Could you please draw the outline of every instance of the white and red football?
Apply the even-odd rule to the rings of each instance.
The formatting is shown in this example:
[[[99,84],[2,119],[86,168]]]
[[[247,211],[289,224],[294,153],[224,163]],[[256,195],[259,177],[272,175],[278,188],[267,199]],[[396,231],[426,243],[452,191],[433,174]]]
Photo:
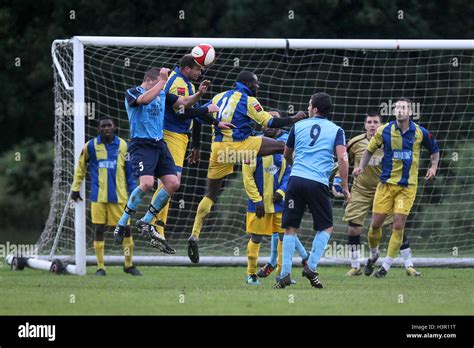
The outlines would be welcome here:
[[[210,66],[215,62],[216,58],[216,53],[214,48],[212,45],[203,43],[196,46],[192,49],[191,53],[194,58],[195,61],[202,67],[206,68]]]

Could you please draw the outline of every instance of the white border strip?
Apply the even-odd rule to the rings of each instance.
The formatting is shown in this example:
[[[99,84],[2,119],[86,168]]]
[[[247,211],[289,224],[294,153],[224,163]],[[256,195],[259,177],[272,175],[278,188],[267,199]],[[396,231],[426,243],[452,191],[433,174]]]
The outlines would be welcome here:
[[[148,46],[183,47],[192,47],[201,43],[208,43],[217,48],[278,48],[283,49],[287,47],[287,41],[290,49],[384,49],[388,50],[409,49],[474,49],[474,39],[460,40],[419,40],[375,39],[281,39],[237,38],[192,38],[170,37],[121,37],[99,36],[76,36],[84,45],[101,46],[137,46],[144,47]]]

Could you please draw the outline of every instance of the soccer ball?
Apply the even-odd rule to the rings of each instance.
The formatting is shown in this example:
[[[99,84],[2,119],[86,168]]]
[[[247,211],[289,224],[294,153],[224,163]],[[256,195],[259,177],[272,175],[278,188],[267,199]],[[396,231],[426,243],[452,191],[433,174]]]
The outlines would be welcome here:
[[[212,45],[208,44],[199,44],[192,49],[191,53],[194,58],[195,61],[202,67],[206,68],[210,66],[215,62],[216,58],[216,54],[215,50]]]

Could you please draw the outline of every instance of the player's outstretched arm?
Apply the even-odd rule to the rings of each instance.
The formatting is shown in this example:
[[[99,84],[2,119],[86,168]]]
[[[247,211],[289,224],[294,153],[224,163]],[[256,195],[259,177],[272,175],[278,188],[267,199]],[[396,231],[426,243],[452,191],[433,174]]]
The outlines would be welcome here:
[[[194,94],[190,96],[184,97],[179,97],[174,106],[175,107],[179,107],[181,106],[185,108],[190,108],[199,101],[206,92],[210,84],[210,80],[204,80],[200,85],[197,92]]]
[[[296,115],[289,117],[285,118],[273,117],[269,120],[267,126],[270,128],[279,128],[294,124],[295,123],[303,119],[307,118],[307,116],[304,112],[300,111]]]
[[[136,101],[136,104],[148,104],[154,100],[155,99],[156,99],[159,94],[163,89],[168,79],[169,72],[170,70],[166,68],[161,68],[160,73],[160,77],[158,83],[153,87],[148,90],[144,93],[139,96]]]

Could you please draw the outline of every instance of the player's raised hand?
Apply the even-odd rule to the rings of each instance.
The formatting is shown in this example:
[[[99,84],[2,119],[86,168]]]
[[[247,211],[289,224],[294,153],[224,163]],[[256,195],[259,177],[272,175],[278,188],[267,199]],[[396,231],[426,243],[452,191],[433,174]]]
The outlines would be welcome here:
[[[222,121],[218,123],[217,127],[221,129],[230,129],[235,128],[235,125],[231,124],[233,123],[223,122]]]
[[[209,113],[212,113],[219,112],[220,108],[219,110],[219,107],[215,104],[212,103],[207,106],[207,108]]]
[[[200,161],[200,149],[198,148],[193,148],[190,153],[188,157],[187,158],[189,164],[194,164]]]
[[[200,83],[198,91],[200,93],[198,94],[204,95],[207,91],[208,88],[210,84],[210,81],[208,80],[205,80]]]
[[[255,211],[257,218],[262,218],[265,214],[265,210],[264,206],[263,201],[256,205],[256,211]]]
[[[359,167],[355,167],[352,174],[354,174],[352,175],[356,177],[359,176],[361,173],[362,175],[363,169]]]
[[[164,67],[160,69],[160,79],[166,81],[168,78],[170,71],[170,69],[166,68],[164,68]]]
[[[430,181],[435,179],[436,175],[436,169],[432,167],[430,167],[427,172],[426,177],[425,175],[425,180]]]

